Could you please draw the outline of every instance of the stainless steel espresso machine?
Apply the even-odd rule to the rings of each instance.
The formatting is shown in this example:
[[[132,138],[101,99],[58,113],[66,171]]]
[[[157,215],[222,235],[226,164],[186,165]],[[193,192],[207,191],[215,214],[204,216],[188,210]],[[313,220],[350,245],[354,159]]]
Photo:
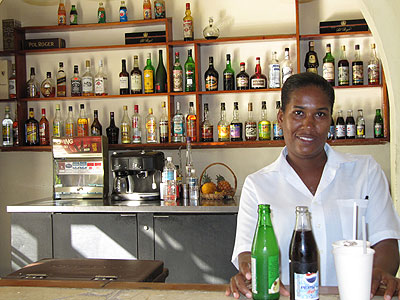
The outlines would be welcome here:
[[[111,204],[132,205],[160,205],[160,183],[162,179],[162,172],[164,165],[164,156],[163,152],[153,151],[143,151],[133,151],[117,153],[114,152],[111,156],[111,168],[113,175],[113,190],[110,198]]]

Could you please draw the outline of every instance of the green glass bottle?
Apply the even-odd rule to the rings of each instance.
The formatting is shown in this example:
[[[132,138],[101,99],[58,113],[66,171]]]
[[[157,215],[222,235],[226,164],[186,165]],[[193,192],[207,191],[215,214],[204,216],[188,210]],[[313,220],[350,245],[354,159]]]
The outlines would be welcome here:
[[[262,299],[262,300],[279,299],[280,295],[279,290],[280,279],[279,278],[280,271],[279,262],[279,250],[275,234],[273,228],[270,215],[270,205],[266,204],[262,204],[258,206],[258,225],[254,237],[252,246],[251,257],[252,283],[252,287],[253,299],[257,300]]]
[[[323,76],[333,87],[335,84],[335,60],[331,53],[331,44],[327,44],[326,47],[326,54],[324,58],[323,59]]]
[[[376,109],[376,114],[374,120],[374,138],[383,138],[384,136],[384,125],[383,119],[381,113],[381,109]]]
[[[185,92],[192,92],[196,91],[195,72],[195,65],[194,61],[192,57],[192,51],[190,48],[188,51],[188,57],[186,61],[184,66],[185,70]]]
[[[231,59],[230,54],[226,54],[226,67],[224,71],[223,72],[223,86],[224,90],[235,90],[235,74],[233,69],[231,65]]]
[[[163,59],[162,50],[159,50],[159,62],[158,66],[156,70],[155,83],[155,92],[158,93],[163,93],[167,92],[167,75],[166,70],[163,63]]]

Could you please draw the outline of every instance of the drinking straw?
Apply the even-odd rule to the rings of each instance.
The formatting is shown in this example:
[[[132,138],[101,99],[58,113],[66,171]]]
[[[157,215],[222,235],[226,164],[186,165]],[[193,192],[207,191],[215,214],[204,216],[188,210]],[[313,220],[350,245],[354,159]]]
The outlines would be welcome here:
[[[357,204],[354,200],[353,207],[353,240],[357,240]]]
[[[365,216],[362,216],[362,228],[363,244],[363,254],[366,254],[367,253],[366,240],[366,227]]]

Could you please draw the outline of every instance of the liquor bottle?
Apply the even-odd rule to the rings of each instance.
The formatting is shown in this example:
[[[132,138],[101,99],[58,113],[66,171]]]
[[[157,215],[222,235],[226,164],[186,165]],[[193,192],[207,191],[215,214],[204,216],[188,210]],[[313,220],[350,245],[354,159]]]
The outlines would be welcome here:
[[[70,25],[78,25],[78,15],[77,10],[75,6],[76,5],[72,5],[71,7],[70,14]]]
[[[39,122],[39,144],[42,146],[50,145],[50,144],[49,123],[46,117],[46,113],[45,108],[42,108],[42,117]]]
[[[85,109],[84,104],[80,104],[80,114],[77,120],[77,136],[88,136],[89,134],[89,123],[88,118],[87,118]]]
[[[342,114],[342,110],[339,110],[338,113],[336,123],[336,128],[335,135],[336,139],[345,139],[346,137],[346,127],[344,119]]]
[[[250,101],[248,104],[248,118],[245,123],[245,139],[246,141],[251,140],[257,140],[257,123],[253,118],[253,105]]]
[[[279,261],[279,250],[275,234],[273,228],[270,215],[271,212],[269,204],[260,204],[258,207],[258,223],[253,240],[251,251],[252,288],[253,299],[273,299],[271,300],[279,299],[279,287],[280,283],[279,276],[280,272]]]
[[[16,108],[15,112],[15,116],[12,127],[13,135],[13,144],[14,146],[18,146],[20,145],[19,136],[19,128],[18,113]]]
[[[204,118],[203,122],[201,126],[201,141],[204,142],[213,142],[213,126],[211,122],[209,121],[208,114],[209,113],[208,104],[206,103],[204,103]]]
[[[355,121],[353,116],[353,112],[352,110],[348,110],[347,112],[346,123],[346,139],[354,139],[356,135],[356,126]]]
[[[331,44],[328,43],[326,46],[326,54],[324,58],[323,59],[323,76],[333,87],[335,84],[335,60],[331,53]]]
[[[190,185],[190,177],[194,168],[193,164],[193,160],[191,144],[191,139],[190,137],[186,137],[186,160],[185,165],[184,182],[189,185]]]
[[[183,31],[184,41],[192,41],[194,38],[193,17],[192,19],[190,8],[190,3],[186,3],[186,7],[185,16],[183,19]]]
[[[290,299],[319,299],[319,262],[318,248],[312,231],[310,215],[307,206],[296,206],[296,221],[294,231],[291,240],[289,250],[289,262],[290,284]]]
[[[57,82],[57,97],[66,97],[66,74],[63,68],[63,62],[59,62],[59,67],[56,78]]]
[[[384,125],[382,116],[381,115],[381,111],[380,109],[376,109],[376,114],[374,118],[374,138],[383,138],[384,136],[384,129],[383,125]]]
[[[165,2],[164,0],[154,0],[154,11],[155,19],[159,19],[164,18],[166,17]]]
[[[82,81],[80,77],[79,76],[78,65],[74,65],[74,75],[71,79],[71,96],[82,96]]]
[[[39,85],[35,78],[35,68],[33,67],[31,67],[30,72],[30,78],[27,82],[27,97],[30,98],[39,98],[40,96],[40,92]]]
[[[151,3],[150,0],[143,0],[143,14],[144,20],[152,19]]]
[[[167,75],[166,70],[163,63],[163,56],[161,48],[159,51],[159,60],[158,65],[156,70],[155,83],[155,89],[156,93],[163,93],[167,92]]]
[[[184,66],[185,70],[185,92],[192,92],[196,91],[195,71],[195,65],[194,61],[192,57],[192,49],[188,49],[188,56]]]
[[[139,112],[139,107],[138,105],[134,105],[134,113],[132,116],[132,143],[137,144],[137,143],[141,143],[141,119]]]
[[[46,79],[42,82],[41,87],[41,92],[44,98],[45,97],[55,97],[55,84],[51,77],[51,72],[47,72],[46,75]]]
[[[364,74],[363,71],[363,61],[361,60],[360,51],[360,47],[359,45],[355,45],[355,57],[352,63],[352,84],[355,85],[363,85]]]
[[[284,139],[283,135],[283,131],[277,119],[276,117],[272,124],[273,136],[273,140],[282,140]],[[276,110],[276,116],[277,116],[281,106],[280,105],[280,101],[276,101],[276,106],[275,104]]]
[[[183,72],[179,57],[179,52],[175,52],[175,62],[173,68],[173,92],[182,92],[183,90]]]
[[[62,135],[63,137],[63,123],[61,118],[60,105],[58,104],[56,104],[56,109],[55,116],[53,120],[53,130],[52,134],[53,138],[60,138]]]
[[[119,132],[119,128],[115,126],[114,112],[110,112],[110,123],[109,127],[106,128],[106,133],[108,141],[108,144],[118,144]]]
[[[258,123],[258,131],[259,139],[260,141],[265,140],[270,140],[271,138],[271,123],[267,118],[267,114],[266,101],[262,101],[261,118],[259,122]]]
[[[91,126],[91,136],[101,136],[102,134],[102,126],[100,122],[99,123],[98,114],[98,110],[94,110],[94,118],[93,122]]]
[[[191,138],[192,143],[193,142],[197,142],[197,120],[196,113],[194,108],[194,104],[193,102],[189,102],[189,110],[188,114],[186,118],[186,136]]]
[[[225,103],[223,102],[222,101],[221,106],[220,119],[218,123],[218,141],[221,142],[225,142],[230,141],[230,124],[226,119],[226,114]]]
[[[375,43],[371,44],[371,55],[370,59],[368,63],[368,84],[371,85],[379,85],[380,83],[380,64],[376,54]]]
[[[86,60],[85,65],[86,63],[86,72],[83,74],[82,79],[82,95],[85,96],[94,96],[94,78],[90,70],[90,60]]]
[[[124,144],[130,144],[131,142],[131,123],[130,119],[128,115],[128,108],[125,104],[123,107],[123,115],[120,126],[121,130],[121,143]]]
[[[75,134],[75,122],[73,114],[73,108],[74,107],[70,106],[68,108],[68,113],[67,118],[65,122],[65,136],[70,137],[71,137],[75,136],[76,132]]]
[[[214,68],[213,63],[213,57],[209,57],[209,67],[204,76],[205,80],[205,90],[208,91],[217,91],[218,89],[219,74],[218,73]]]
[[[16,73],[15,64],[12,64],[12,74],[9,78],[8,80],[9,94],[9,98],[11,99],[15,99],[16,97]]]
[[[154,93],[154,67],[152,66],[151,57],[151,53],[148,53],[146,63],[146,65],[144,69],[144,91],[146,94],[150,93]]]
[[[33,108],[29,108],[29,117],[26,121],[24,125],[25,129],[25,145],[28,146],[34,146],[39,145],[39,125],[38,121],[34,118],[34,110]]]
[[[124,59],[122,59],[122,69],[120,73],[119,74],[119,79],[120,95],[123,95],[130,94],[129,79],[129,74],[126,69],[126,60]]]
[[[275,51],[272,52],[272,57],[271,62],[269,65],[269,88],[280,88],[281,85],[280,80],[281,73],[280,72],[280,64],[277,58],[277,52]]]
[[[173,163],[172,162],[172,157],[167,157],[167,161],[164,167],[162,175],[162,191],[164,203],[167,206],[175,206],[176,204],[177,186],[177,171]]]
[[[285,59],[281,62],[282,78],[282,86],[288,78],[293,74],[293,65],[290,59],[289,52],[289,48],[285,48]]]
[[[223,89],[226,90],[235,90],[235,74],[233,69],[231,65],[231,59],[230,54],[226,54],[226,67],[224,71],[223,72]]]
[[[180,143],[184,141],[184,135],[185,119],[183,115],[180,111],[180,103],[176,101],[176,111],[174,117],[173,115],[172,124],[172,142],[175,142]]]
[[[169,141],[169,121],[167,108],[166,103],[164,100],[162,103],[162,113],[160,119],[159,127],[160,143],[168,143]]]
[[[319,64],[317,53],[314,50],[314,41],[309,41],[309,50],[306,54],[304,65],[306,72],[310,72],[318,74],[318,70]]]
[[[349,63],[346,56],[346,52],[345,45],[342,45],[341,48],[341,54],[340,59],[338,63],[338,85],[341,86],[348,86],[349,84],[349,77],[350,79],[349,72]]]
[[[329,140],[333,140],[335,137],[335,123],[332,116],[331,117],[331,122],[329,130],[327,135],[327,139]]]
[[[156,118],[153,113],[153,109],[151,108],[149,108],[149,112],[146,118],[146,126],[145,124],[146,130],[146,142],[149,143],[157,143],[157,123]]]
[[[246,63],[242,62],[240,64],[240,72],[237,74],[236,79],[236,86],[237,90],[245,90],[249,89],[249,76],[245,71],[245,64]]]
[[[58,25],[66,25],[66,12],[64,0],[60,0],[58,10]]]
[[[103,5],[103,2],[99,2],[99,6],[97,15],[98,21],[98,23],[106,23],[106,14],[105,9]]]
[[[256,57],[256,61],[255,74],[253,74],[250,78],[250,89],[262,89],[267,87],[267,79],[265,75],[263,74],[262,73],[260,62],[260,57]]]
[[[139,68],[138,57],[136,54],[134,57],[134,66],[131,72],[131,94],[141,94],[143,93],[142,88],[142,73]]]
[[[356,122],[356,138],[361,138],[359,139],[365,138],[365,120],[363,116],[363,111],[364,110],[360,109],[358,110],[358,114]]]
[[[5,108],[5,116],[3,120],[2,121],[2,145],[5,146],[13,146],[13,122],[10,116],[10,108],[11,107],[7,106]]]
[[[95,95],[98,96],[104,96],[108,94],[107,91],[107,76],[103,71],[103,61],[101,60],[99,60],[98,67],[98,71],[95,76],[94,81],[95,85],[94,90],[95,88]]]
[[[219,36],[220,32],[218,28],[214,26],[213,22],[213,18],[211,17],[209,17],[209,25],[204,28],[203,30],[203,34],[204,38],[208,40],[217,39]]]
[[[121,2],[119,10],[120,22],[126,22],[128,21],[127,8],[125,2],[126,1],[121,1]]]
[[[243,126],[242,122],[239,121],[239,115],[238,102],[234,102],[233,118],[230,124],[230,140],[233,141],[242,141],[243,139]]]

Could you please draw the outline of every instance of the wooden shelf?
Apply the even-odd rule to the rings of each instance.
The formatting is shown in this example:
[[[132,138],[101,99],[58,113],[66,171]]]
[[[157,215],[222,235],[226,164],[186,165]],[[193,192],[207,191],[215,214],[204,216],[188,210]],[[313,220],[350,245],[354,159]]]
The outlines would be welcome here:
[[[19,100],[23,102],[40,101],[61,101],[82,100],[101,100],[113,98],[123,98],[144,97],[151,97],[166,96],[170,94],[171,93],[153,93],[149,94],[139,94],[117,95],[95,96],[79,96],[57,97],[50,97],[44,98],[46,97],[38,98],[22,98]]]
[[[13,56],[15,55],[15,52],[13,51],[0,51],[0,57]]]
[[[0,99],[0,102],[15,102],[16,100],[17,99],[12,99],[6,98],[8,99]]]
[[[371,85],[366,84],[362,85],[357,85],[341,86],[334,86],[334,89],[349,89],[366,88],[382,88],[383,86],[382,84],[376,85]]]
[[[346,32],[330,33],[318,34],[300,35],[300,40],[314,40],[319,39],[336,38],[353,37],[357,36],[358,37],[368,37],[372,36],[371,32],[369,31],[358,31],[354,32]]]

